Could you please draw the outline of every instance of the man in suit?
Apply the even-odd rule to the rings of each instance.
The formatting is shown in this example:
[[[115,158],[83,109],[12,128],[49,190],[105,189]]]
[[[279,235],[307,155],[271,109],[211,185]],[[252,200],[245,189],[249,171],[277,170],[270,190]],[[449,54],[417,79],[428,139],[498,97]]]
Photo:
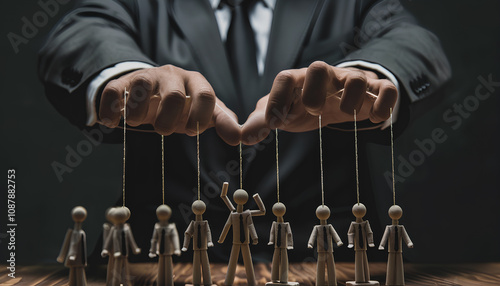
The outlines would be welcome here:
[[[287,193],[282,195],[290,209],[298,208],[305,201],[319,202],[319,166],[317,133],[318,115],[322,113],[323,125],[328,127],[323,133],[325,164],[326,184],[340,229],[347,230],[355,185],[350,175],[354,169],[352,134],[338,131],[352,129],[353,111],[357,109],[358,127],[368,130],[361,136],[373,140],[383,135],[380,129],[387,127],[390,107],[394,107],[398,133],[409,121],[411,105],[435,92],[450,76],[449,65],[435,36],[418,26],[397,0],[326,1],[322,0],[268,0],[247,2],[208,0],[135,1],[131,0],[83,0],[54,29],[40,52],[39,70],[49,101],[75,125],[86,129],[104,125],[112,129],[120,125],[125,88],[131,93],[127,101],[127,124],[147,132],[129,132],[127,139],[129,153],[127,160],[128,196],[142,217],[133,216],[131,223],[154,219],[154,201],[136,190],[143,189],[145,180],[151,193],[160,189],[160,179],[153,172],[160,164],[158,133],[166,135],[166,157],[175,162],[187,162],[166,169],[167,186],[180,191],[171,202],[183,214],[175,217],[178,223],[189,223],[189,203],[194,199],[189,189],[194,186],[195,142],[188,136],[196,133],[197,121],[202,134],[202,194],[211,200],[206,211],[216,221],[224,221],[221,202],[213,199],[224,181],[237,181],[239,173],[234,163],[238,156],[236,144],[244,142],[243,178],[246,191],[260,193],[265,201],[273,201],[274,181],[268,166],[274,166],[273,148],[265,148],[273,139],[268,134],[273,127],[288,131],[280,133],[281,177]],[[298,215],[289,219],[304,227],[313,218]],[[106,141],[120,141],[122,133],[106,130]],[[254,251],[255,259],[269,259],[264,246]],[[219,248],[214,261],[225,261],[229,253]],[[373,193],[363,194],[369,208],[374,210]],[[296,249],[295,260],[302,260],[307,251]],[[361,192],[369,189],[369,175],[361,183]],[[365,152],[360,147],[360,167],[364,168]],[[307,237],[296,237],[298,245],[305,245]],[[257,225],[258,233],[265,234],[266,227]],[[378,225],[378,219],[370,218],[373,225]],[[367,89],[378,96],[368,96]]]

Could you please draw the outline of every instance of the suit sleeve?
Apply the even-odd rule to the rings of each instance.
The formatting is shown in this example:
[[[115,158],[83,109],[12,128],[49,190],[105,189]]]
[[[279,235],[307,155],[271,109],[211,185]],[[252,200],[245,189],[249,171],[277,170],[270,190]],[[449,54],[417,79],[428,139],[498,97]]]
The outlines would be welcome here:
[[[207,235],[207,243],[213,243],[212,238],[211,230],[209,225],[207,220],[206,224],[207,230],[206,237]]]
[[[379,64],[387,69],[396,76],[403,90],[407,95],[412,103],[424,98],[433,93],[447,81],[451,76],[450,66],[437,37],[429,31],[418,26],[413,16],[406,11],[398,0],[383,0],[381,1],[373,1],[365,6],[365,10],[361,12],[364,16],[360,18],[359,28],[355,43],[351,46],[345,46],[346,57],[344,61],[360,60]]]
[[[194,221],[191,221],[186,230],[184,234],[184,237],[183,248],[186,248],[186,250],[189,246],[191,238],[194,232]]]
[[[138,44],[138,34],[136,24],[133,15],[135,6],[125,1],[101,0],[83,0],[78,2],[76,8],[70,12],[53,28],[44,45],[39,52],[39,64],[38,69],[39,77],[44,84],[47,97],[60,113],[66,117],[74,124],[82,128],[85,126],[87,116],[85,92],[88,84],[96,75],[106,68],[121,62],[130,61],[142,62],[155,65],[142,51]]]
[[[389,237],[390,230],[390,226],[386,226],[383,236],[380,243],[379,248],[384,248],[386,244]]]
[[[350,245],[354,244],[354,240],[355,232],[354,223],[351,223],[349,228],[348,231],[348,242]]]
[[[171,223],[172,227],[172,241],[174,248],[175,251],[179,251],[180,249],[180,242],[178,232],[175,223]]]
[[[372,230],[368,220],[366,222],[366,229],[365,229],[367,236],[367,240],[369,244],[375,243],[374,242],[373,236],[373,232]]]
[[[340,237],[336,231],[331,224],[329,230],[333,238],[333,240],[336,244],[340,242],[342,242]]]
[[[149,252],[155,254],[157,253],[157,244],[158,238],[157,240],[158,234],[158,228],[156,223],[155,225],[151,241],[151,246]]]
[[[317,235],[317,227],[314,227],[312,232],[308,241],[308,245],[314,246]]]
[[[407,245],[412,244],[412,242],[409,236],[406,231],[405,227],[403,226],[401,226],[402,234],[403,239]]]
[[[57,258],[57,261],[62,262],[60,263],[64,262],[65,259],[67,255],[70,243],[73,230],[72,229],[68,229],[62,246],[59,254]]]
[[[287,248],[292,249],[293,249],[293,244],[294,246],[293,240],[293,236],[291,228],[289,223],[286,223],[287,242],[288,242]]]
[[[276,222],[273,221],[270,231],[269,240],[269,244],[273,244],[275,239],[274,236]]]

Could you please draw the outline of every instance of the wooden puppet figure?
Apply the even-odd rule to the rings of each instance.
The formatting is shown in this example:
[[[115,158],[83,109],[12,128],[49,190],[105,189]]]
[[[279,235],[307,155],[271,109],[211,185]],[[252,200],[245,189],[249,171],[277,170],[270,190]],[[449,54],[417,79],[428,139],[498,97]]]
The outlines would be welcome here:
[[[192,205],[192,210],[195,215],[195,220],[192,220],[185,232],[184,241],[182,251],[187,251],[191,238],[193,239],[193,285],[207,285],[212,285],[211,275],[208,254],[207,253],[208,247],[213,247],[212,238],[209,225],[207,220],[203,220],[202,216],[206,209],[205,203],[201,200],[195,200]],[[203,284],[201,280],[201,274],[203,271]]]
[[[404,278],[404,271],[402,253],[402,243],[403,239],[408,248],[413,248],[413,244],[408,235],[403,225],[399,225],[398,222],[401,217],[403,212],[400,206],[394,205],[389,208],[389,215],[392,220],[392,225],[387,225],[378,250],[383,250],[387,242],[388,245],[388,256],[386,280],[386,285],[405,285]]]
[[[355,252],[355,281],[348,281],[345,285],[379,285],[379,282],[370,280],[370,274],[367,256],[367,247],[374,247],[373,234],[368,220],[362,220],[366,213],[366,208],[362,203],[357,203],[353,206],[352,211],[357,221],[352,222],[348,231],[348,239],[349,243],[348,248],[354,248]]]
[[[111,285],[116,286],[124,285],[122,286],[127,286],[134,285],[130,279],[128,261],[129,249],[135,254],[139,254],[142,250],[137,246],[130,227],[126,222],[130,217],[130,210],[126,207],[117,207],[113,212],[114,225],[111,229],[103,248],[101,255],[104,256],[109,255],[114,257],[114,262],[113,269],[110,275]]]
[[[171,208],[163,203],[157,208],[156,212],[159,222],[155,224],[153,235],[151,241],[151,246],[149,256],[151,259],[157,255],[159,255],[158,266],[157,286],[173,286],[173,268],[172,255],[174,254],[179,256],[181,254],[178,234],[175,223],[168,223],[172,213]]]
[[[57,261],[64,264],[65,266],[70,268],[69,279],[68,285],[72,286],[86,286],[87,284],[86,277],[84,269],[87,263],[86,256],[86,237],[85,233],[82,229],[81,226],[87,215],[86,209],[80,206],[76,206],[71,212],[72,218],[75,222],[74,229],[68,229],[62,248],[58,257],[57,256]]]
[[[221,234],[218,242],[223,243],[231,227],[233,228],[233,244],[225,280],[225,285],[232,285],[234,281],[236,267],[240,250],[241,250],[242,255],[247,277],[247,284],[250,286],[256,285],[256,280],[251,255],[249,246],[250,238],[251,237],[254,245],[258,243],[258,239],[256,230],[253,224],[252,216],[264,215],[266,211],[263,203],[259,195],[255,194],[253,197],[259,209],[260,210],[243,210],[245,204],[248,200],[248,194],[245,190],[241,189],[236,190],[233,196],[234,201],[237,205],[236,210],[227,197],[227,189],[228,185],[226,181],[223,186],[221,197],[228,207],[231,212]]]
[[[315,242],[316,242],[318,255],[317,263],[316,284],[317,286],[332,285],[337,285],[336,274],[333,252],[333,242],[339,247],[343,245],[343,243],[335,230],[331,224],[327,224],[327,220],[330,216],[330,210],[326,205],[321,205],[316,210],[316,216],[320,221],[320,225],[316,225],[313,229],[308,242],[308,248],[313,248]],[[328,276],[328,283],[325,282],[325,265],[326,265]]]
[[[289,222],[284,222],[283,217],[286,211],[285,204],[278,202],[273,205],[272,210],[273,214],[277,217],[277,221],[273,222],[270,232],[270,237],[268,245],[274,244],[275,248],[272,261],[271,282],[266,283],[266,285],[297,285],[300,283],[294,282],[288,282],[288,276],[289,268],[287,250],[289,249],[293,249],[293,238]]]
[[[108,208],[106,211],[105,216],[107,221],[109,221],[103,224],[103,249],[102,249],[104,252],[104,245],[107,240],[109,235],[111,234],[113,229],[113,225],[115,224],[114,215],[115,208]],[[111,276],[114,266],[114,255],[108,255],[107,275],[106,280],[106,285],[108,286],[112,286],[111,282],[112,274]],[[112,245],[110,246],[111,248],[110,253],[114,253],[112,250]]]

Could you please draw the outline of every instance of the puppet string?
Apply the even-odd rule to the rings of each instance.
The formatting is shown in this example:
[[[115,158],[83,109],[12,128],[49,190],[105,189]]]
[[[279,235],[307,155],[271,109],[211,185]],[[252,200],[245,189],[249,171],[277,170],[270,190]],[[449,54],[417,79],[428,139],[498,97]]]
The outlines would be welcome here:
[[[122,186],[122,197],[123,199],[122,206],[125,207],[125,182],[126,182],[125,178],[126,164],[126,125],[127,127],[126,118],[126,105],[129,92],[125,89],[124,96],[124,103],[123,114],[124,119],[123,126],[123,165]]]
[[[392,172],[392,180],[393,198],[393,203],[394,205],[396,204],[396,200],[395,181],[395,177],[394,164],[394,148],[393,129],[393,111],[391,107],[390,109],[390,114],[391,122],[390,120],[391,126],[390,124],[391,130],[391,154]]]
[[[198,195],[198,200],[200,200],[200,185],[201,187],[200,178],[200,150],[199,131],[199,121],[197,121],[197,173]]]
[[[321,115],[319,115],[319,135],[320,153],[320,167],[321,185],[322,204],[323,207],[324,205],[324,185],[323,166],[323,157],[322,138],[322,124],[321,119],[322,121]]]
[[[242,185],[243,181],[242,170],[242,143],[240,140],[239,149],[239,159],[240,175],[240,189],[243,189]]]
[[[356,181],[356,187],[357,201],[358,205],[360,204],[359,185],[359,176],[358,157],[358,146],[357,127],[357,116],[356,109],[354,109],[354,125],[355,145],[355,161]]]
[[[279,185],[279,162],[278,157],[279,159],[278,139],[278,129],[276,128],[276,162],[277,180],[277,201],[280,202],[280,195],[279,190],[280,192]]]
[[[164,172],[164,135],[161,135],[161,144],[162,168],[162,204],[165,204],[165,187],[164,183],[165,179]]]

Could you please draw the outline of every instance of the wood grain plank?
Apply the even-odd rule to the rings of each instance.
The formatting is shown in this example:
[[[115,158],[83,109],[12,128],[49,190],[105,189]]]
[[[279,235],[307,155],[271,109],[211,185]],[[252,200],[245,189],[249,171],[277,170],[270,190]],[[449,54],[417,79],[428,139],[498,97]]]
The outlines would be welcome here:
[[[406,263],[405,268],[406,285],[411,286],[415,285],[478,286],[500,285],[500,263],[454,264],[412,264]],[[69,270],[60,265],[38,265],[17,267],[15,279],[8,277],[8,269],[0,264],[0,285],[13,285],[20,286],[29,285],[52,286],[66,285]],[[312,262],[305,263],[290,263],[289,281],[298,281],[302,286],[311,286],[315,284],[316,268],[316,263]],[[157,263],[138,263],[131,265],[130,272],[135,285],[156,285]],[[182,285],[192,283],[192,265],[188,263],[178,263],[174,265],[175,285]],[[105,286],[106,265],[91,266],[87,270],[88,285],[97,286]],[[354,278],[354,263],[340,262],[336,264],[338,285],[343,285]],[[255,268],[256,278],[259,285],[263,285],[270,280],[270,274],[271,268],[270,264],[256,263]],[[226,264],[211,264],[212,279],[214,284],[223,285],[227,268]],[[372,279],[380,282],[384,286],[386,263],[370,263]],[[241,286],[246,285],[246,279],[245,268],[241,265],[237,265],[234,286]]]

